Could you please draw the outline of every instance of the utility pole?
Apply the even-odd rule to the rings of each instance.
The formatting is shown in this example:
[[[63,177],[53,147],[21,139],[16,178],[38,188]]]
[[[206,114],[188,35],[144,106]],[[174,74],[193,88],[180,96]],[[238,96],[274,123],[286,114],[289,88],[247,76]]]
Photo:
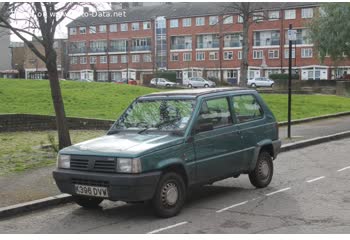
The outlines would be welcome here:
[[[292,30],[292,24],[289,24],[288,36],[289,44],[289,68],[288,87],[288,137],[290,140],[291,136],[291,100],[292,102],[291,96],[292,78],[292,42],[293,40],[296,41],[296,30]]]

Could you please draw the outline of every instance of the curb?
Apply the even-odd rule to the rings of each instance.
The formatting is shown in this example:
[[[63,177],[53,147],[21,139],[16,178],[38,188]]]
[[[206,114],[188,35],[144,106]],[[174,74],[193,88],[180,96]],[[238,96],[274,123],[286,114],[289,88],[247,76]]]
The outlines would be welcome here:
[[[0,219],[28,212],[45,208],[61,204],[72,202],[72,196],[67,194],[61,194],[54,196],[45,198],[28,202],[18,204],[6,207],[0,208]],[[293,143],[283,144],[279,152],[281,153],[289,151],[319,144],[336,140],[338,140],[350,137],[350,131],[346,131],[340,133],[304,140]]]
[[[32,211],[37,210],[44,208],[61,204],[71,202],[72,200],[72,196],[67,194],[62,194],[54,196],[53,196],[28,202],[18,204],[0,208],[0,219]]]
[[[309,122],[326,119],[340,117],[344,116],[348,116],[350,115],[350,111],[348,112],[341,112],[339,113],[326,115],[315,117],[306,118],[302,119],[292,120],[291,123],[293,125]],[[288,125],[288,121],[283,121],[285,122],[280,122],[277,124],[281,127],[282,126],[286,126]]]

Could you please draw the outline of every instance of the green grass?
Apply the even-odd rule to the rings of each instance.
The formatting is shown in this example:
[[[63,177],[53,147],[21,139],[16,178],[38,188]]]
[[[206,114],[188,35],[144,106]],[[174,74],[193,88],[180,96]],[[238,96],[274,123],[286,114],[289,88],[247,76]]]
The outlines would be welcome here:
[[[85,117],[107,119],[116,119],[129,104],[138,96],[158,91],[155,89],[139,86],[132,86],[119,84],[105,83],[87,83],[67,81],[61,81],[61,87],[67,116],[74,117]],[[54,111],[52,105],[49,82],[45,80],[22,80],[0,79],[0,113],[26,113],[50,115],[54,115]],[[293,95],[292,116],[293,119],[298,119],[317,116],[346,111],[350,111],[350,98],[327,95]],[[279,121],[285,121],[287,118],[287,95],[279,94],[263,94],[262,96],[272,110]]]

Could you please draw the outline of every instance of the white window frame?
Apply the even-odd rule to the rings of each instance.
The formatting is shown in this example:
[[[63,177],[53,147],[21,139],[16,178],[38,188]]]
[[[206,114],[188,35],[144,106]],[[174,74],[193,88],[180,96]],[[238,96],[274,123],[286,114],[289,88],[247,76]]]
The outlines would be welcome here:
[[[214,26],[212,25],[216,25],[219,21],[219,17],[217,16],[209,16],[209,25]]]
[[[237,15],[237,23],[243,23],[243,17],[239,15]]]
[[[278,49],[274,49],[272,50],[268,50],[268,59],[279,59],[279,51]],[[272,55],[272,56],[270,55],[271,53]]]
[[[284,13],[285,20],[296,19],[296,9],[288,9],[290,10],[285,10]]]
[[[143,30],[147,30],[151,29],[151,22],[147,21],[148,22],[143,22]]]
[[[128,23],[123,23],[121,24],[120,25],[120,31],[123,32],[127,32],[128,30]]]
[[[134,22],[136,23],[132,23],[131,27],[132,31],[139,31],[140,29],[140,27],[139,22]]]
[[[110,63],[118,63],[118,55],[111,55],[110,58]]]
[[[140,61],[140,55],[139,54],[135,54],[133,55],[132,56],[132,63],[139,63]]]
[[[97,30],[96,26],[90,26],[89,29],[89,34],[96,34]]]
[[[196,52],[196,61],[205,61],[205,52]],[[199,56],[202,56],[204,58],[199,58]]]
[[[100,81],[108,81],[108,72],[97,72],[97,80]],[[104,77],[101,77],[102,76]]]
[[[285,59],[289,59],[289,49],[284,49],[284,57]],[[292,48],[292,59],[296,58],[295,57],[295,48]]]
[[[280,11],[278,10],[271,10],[273,11],[269,11],[268,14],[268,20],[270,21],[274,21],[279,20],[280,16]]]
[[[81,58],[80,56],[80,64],[87,64],[87,57],[86,56],[82,56]]]
[[[104,56],[100,56],[99,58],[100,60],[100,64],[107,64],[107,57],[105,54]]]
[[[99,33],[106,33],[107,31],[107,25],[99,25]]]
[[[224,20],[223,18],[223,24],[232,24],[233,22],[233,16],[231,15],[227,15],[223,16]]]
[[[313,8],[302,8],[301,11],[301,18],[305,19],[308,18],[313,18]]]
[[[179,61],[179,53],[171,53],[170,60],[170,61],[175,62],[175,61]]]
[[[128,55],[121,55],[120,62],[123,63],[128,63]]]
[[[219,52],[209,52],[209,60],[214,61],[219,59]]]
[[[185,27],[191,27],[192,23],[192,19],[190,18],[183,18],[182,21],[182,26]]]
[[[79,27],[79,34],[86,34],[86,27]],[[83,31],[82,32],[82,30],[83,30]]]
[[[242,59],[242,53],[243,55],[242,51],[238,51],[237,55],[237,59],[240,60]]]
[[[179,24],[179,23],[178,19],[170,19],[170,28],[178,28]]]
[[[77,33],[77,28],[73,27],[75,28],[69,28],[69,34],[72,35],[76,35]]]
[[[96,56],[91,56],[89,57],[90,59],[89,60],[90,64],[96,64],[97,60]]]
[[[260,22],[264,20],[264,12],[255,12],[253,15],[253,21],[256,22]]]
[[[263,59],[263,50],[253,50],[253,59]]]
[[[74,56],[70,58],[70,64],[73,65],[78,64],[78,57]]]
[[[183,61],[192,61],[192,53],[190,52],[187,52],[183,53]]]
[[[117,24],[110,24],[109,27],[109,31],[112,32],[117,32]]]
[[[205,24],[205,17],[196,17],[196,26],[204,26]]]
[[[313,49],[311,48],[301,48],[301,58],[312,58],[313,56]]]
[[[233,51],[224,51],[223,58],[223,60],[233,60]],[[232,58],[229,57],[230,55],[231,57]]]
[[[143,57],[143,62],[152,62],[152,55],[150,54],[144,54]]]

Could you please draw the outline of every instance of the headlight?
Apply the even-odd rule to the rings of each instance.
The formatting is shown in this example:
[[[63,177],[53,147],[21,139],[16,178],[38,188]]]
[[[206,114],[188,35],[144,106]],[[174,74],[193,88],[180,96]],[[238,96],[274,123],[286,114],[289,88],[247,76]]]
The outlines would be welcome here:
[[[57,168],[70,168],[70,155],[64,155],[58,154],[57,161]]]
[[[139,158],[132,158],[134,159],[128,158],[118,158],[117,161],[117,172],[130,173],[137,173],[141,172],[141,162]]]

